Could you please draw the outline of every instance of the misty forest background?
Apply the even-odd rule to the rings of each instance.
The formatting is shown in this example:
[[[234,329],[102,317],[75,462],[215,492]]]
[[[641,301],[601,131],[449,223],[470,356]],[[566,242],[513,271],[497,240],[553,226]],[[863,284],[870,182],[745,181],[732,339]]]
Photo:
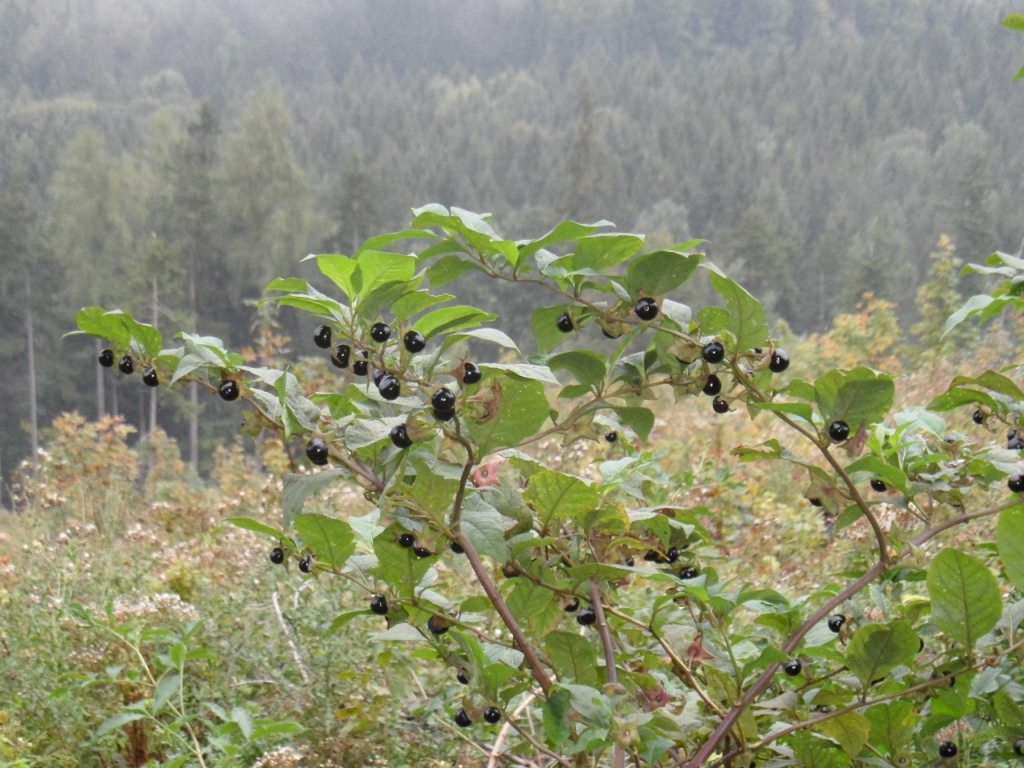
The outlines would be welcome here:
[[[710,259],[737,278],[797,334],[821,331],[870,291],[895,303],[904,330],[920,319],[915,293],[927,277],[941,234],[951,237],[957,258],[975,261],[996,250],[1017,252],[1023,236],[1024,90],[1010,80],[1024,59],[1020,37],[999,25],[1012,6],[983,0],[690,0],[683,2],[533,0],[390,2],[367,0],[290,0],[286,3],[186,0],[0,0],[0,478],[32,453],[34,430],[64,410],[120,412],[144,433],[154,421],[182,442],[199,465],[237,429],[237,414],[211,397],[154,396],[138,379],[98,369],[93,340],[64,336],[82,305],[120,307],[170,333],[183,328],[220,336],[233,346],[252,345],[253,331],[293,337],[292,353],[308,354],[310,328],[296,328],[291,313],[261,317],[251,302],[274,276],[313,276],[298,260],[310,252],[349,252],[367,236],[407,225],[410,208],[432,201],[495,213],[494,224],[506,237],[536,237],[564,218],[607,219],[662,246],[699,236],[710,239]],[[530,296],[491,296],[470,282],[459,299],[500,310],[512,331],[525,332]]]

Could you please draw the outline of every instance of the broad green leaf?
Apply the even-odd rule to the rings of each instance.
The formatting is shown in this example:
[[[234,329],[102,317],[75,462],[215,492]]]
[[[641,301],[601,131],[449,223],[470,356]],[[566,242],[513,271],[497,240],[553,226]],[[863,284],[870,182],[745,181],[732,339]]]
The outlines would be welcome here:
[[[295,519],[295,527],[302,539],[304,545],[310,548],[319,562],[338,567],[342,566],[355,550],[355,539],[353,530],[347,522],[320,514],[302,514]]]
[[[954,312],[946,321],[943,330],[943,338],[947,335],[957,326],[969,317],[983,310],[997,300],[988,295],[981,294],[970,297],[964,305]]]
[[[530,241],[520,241],[519,246],[520,258],[524,259],[530,257],[538,251],[556,243],[575,241],[592,233],[600,228],[612,226],[611,222],[602,220],[593,224],[583,224],[572,221],[565,221],[558,224],[554,229],[537,239]]]
[[[446,517],[451,508],[459,486],[459,482],[456,478],[446,477],[433,471],[420,459],[416,459],[412,462],[416,470],[415,481],[410,485],[403,486],[405,493],[415,506],[439,522]]]
[[[882,421],[892,406],[895,394],[895,384],[890,376],[878,373],[866,367],[858,367],[850,370],[832,370],[817,379],[814,386],[818,409],[825,423],[837,420],[845,421],[851,427],[851,437],[863,425]]]
[[[448,301],[454,298],[451,294],[434,295],[425,290],[418,290],[405,294],[392,303],[391,308],[392,313],[396,320],[401,321],[413,316],[430,306]]]
[[[932,618],[937,627],[949,637],[969,649],[973,648],[977,640],[994,628],[1002,614],[1002,599],[996,578],[986,566],[972,557],[953,549],[944,549],[932,562],[928,570],[927,583],[931,602]]]
[[[995,411],[998,407],[995,400],[988,393],[974,389],[952,386],[947,391],[938,395],[929,402],[927,408],[934,411],[948,411],[972,404],[984,405]]]
[[[631,428],[643,442],[647,440],[653,428],[655,419],[653,411],[647,408],[636,406],[614,406],[613,410],[621,423]]]
[[[862,472],[867,472],[883,480],[888,486],[896,488],[906,494],[908,490],[906,486],[907,476],[900,468],[887,463],[876,456],[868,454],[858,459],[847,466],[846,471],[851,474]]]
[[[411,228],[394,232],[386,233],[369,238],[360,245],[355,254],[357,254],[365,250],[380,250],[393,243],[403,240],[437,239],[437,234],[429,230]]]
[[[536,433],[549,417],[550,407],[546,398],[544,385],[541,381],[504,374],[491,377],[486,371],[484,382],[493,382],[493,399],[488,408],[488,417],[480,421],[467,420],[466,428],[477,449],[477,455],[481,457],[507,447],[515,447],[524,439]]]
[[[442,350],[446,349],[453,343],[459,340],[469,338],[473,338],[494,343],[513,350],[519,351],[518,347],[512,339],[504,332],[494,328],[477,328],[453,333],[446,337],[441,346]]]
[[[1024,591],[1024,506],[1019,505],[1001,512],[999,519],[996,538],[999,554],[1009,580],[1018,590]]]
[[[301,512],[306,499],[320,492],[334,483],[344,475],[341,469],[325,469],[314,473],[306,474],[285,474],[283,481],[283,528],[288,528]]]
[[[697,312],[695,320],[701,335],[708,336],[716,335],[726,328],[730,320],[730,314],[726,309],[716,306],[706,306]]]
[[[919,636],[906,621],[897,621],[887,625],[873,624],[862,627],[855,633],[847,648],[846,655],[846,664],[850,671],[855,674],[865,687],[870,686],[876,679],[883,677],[898,665],[911,662],[919,648]]]
[[[239,706],[234,706],[231,712],[231,721],[237,724],[242,734],[246,739],[250,739],[253,735],[254,725],[252,715],[246,708]]]
[[[1017,401],[1024,400],[1024,392],[1009,378],[995,371],[989,370],[976,377],[958,376],[953,379],[952,386],[970,385],[980,387],[1000,394]]]
[[[912,702],[897,700],[875,705],[867,709],[864,713],[871,727],[871,741],[875,744],[884,746],[892,757],[904,750],[910,744],[917,720],[917,715]]]
[[[552,520],[570,519],[588,512],[597,506],[600,499],[598,491],[580,478],[550,469],[545,469],[532,476],[522,496],[534,511],[542,528],[546,528]]]
[[[557,321],[560,315],[569,311],[569,305],[560,305],[551,307],[541,307],[535,310],[531,317],[531,324],[538,353],[543,355],[566,339],[571,337],[572,333],[563,333],[557,326]]]
[[[580,685],[596,686],[600,682],[598,673],[597,654],[591,642],[584,637],[577,634],[563,631],[552,631],[544,639],[544,648],[554,664],[557,675],[560,680],[571,680]]]
[[[456,254],[449,254],[439,259],[427,268],[424,273],[431,286],[437,287],[445,284],[459,277],[466,272],[474,270],[482,272],[483,268],[479,263],[470,260],[466,257]]]
[[[764,410],[792,415],[810,424],[813,424],[813,408],[808,404],[804,403],[782,402],[751,402],[747,405],[752,411]]]
[[[463,505],[461,520],[461,529],[473,545],[474,549],[483,557],[488,557],[500,563],[508,560],[508,547],[504,537],[505,527],[505,518],[478,493],[467,495]]]
[[[411,598],[436,557],[423,558],[416,556],[411,548],[402,547],[398,542],[399,535],[406,531],[396,524],[392,524],[373,539],[373,548],[379,562],[373,572],[382,580],[395,587],[399,594],[404,598]]]
[[[672,250],[659,250],[639,256],[631,261],[627,270],[626,287],[632,297],[636,299],[641,293],[653,296],[664,296],[677,288],[688,280],[693,274],[703,258],[703,254],[686,254]],[[767,324],[764,331],[767,338]]]
[[[997,716],[1004,726],[1018,733],[1024,734],[1024,707],[1017,703],[1006,690],[999,690],[993,697],[994,708]]]
[[[761,346],[769,339],[769,328],[764,309],[760,302],[733,280],[713,270],[709,278],[712,286],[725,300],[730,319],[725,328],[734,335],[736,348],[740,351]]]
[[[495,319],[497,315],[473,307],[460,305],[435,310],[417,319],[413,324],[413,328],[421,333],[428,339],[435,335],[456,331],[477,326]]]
[[[143,719],[147,717],[146,713],[138,712],[123,712],[112,716],[103,722],[96,730],[96,735],[102,735],[113,730],[121,727],[129,723]]]
[[[277,721],[266,719],[256,719],[252,737],[253,741],[263,739],[269,736],[300,733],[306,730],[302,725],[296,722],[288,721]]]
[[[181,676],[177,672],[173,672],[162,677],[157,685],[150,709],[153,714],[160,712],[169,699],[178,693],[181,688],[182,680]]]
[[[373,290],[390,283],[404,283],[413,279],[417,261],[416,256],[385,251],[366,250],[359,253],[356,259],[357,269],[352,273],[351,282],[359,297],[365,297]]]
[[[835,740],[847,755],[852,758],[858,756],[868,741],[871,730],[871,726],[868,720],[862,715],[856,712],[849,712],[819,723],[815,726],[815,730]]]
[[[563,614],[563,610],[554,592],[546,586],[538,584],[526,578],[515,579],[511,593],[505,598],[508,608],[519,622],[527,626],[532,633],[539,635],[546,634],[558,626]]]
[[[570,258],[571,271],[589,274],[601,273],[633,256],[642,248],[644,240],[641,236],[625,233],[603,233],[586,236],[578,240],[575,250]]]
[[[548,696],[544,702],[542,720],[547,741],[557,749],[562,749],[564,745],[568,745],[571,733],[567,720],[570,707],[571,695],[568,690],[560,687],[550,691]]]
[[[421,632],[411,625],[405,622],[402,622],[391,627],[387,630],[370,635],[368,639],[374,642],[404,642],[425,643],[426,639]]]
[[[233,517],[225,519],[225,522],[230,523],[240,528],[263,534],[277,540],[281,540],[287,538],[281,531],[258,521],[245,517]]]
[[[339,254],[324,254],[316,257],[318,267],[322,274],[333,282],[345,295],[350,301],[355,298],[357,291],[353,281],[358,264],[355,260],[347,256]]]
[[[1011,30],[1024,32],[1024,13],[1009,13],[1003,20],[1003,25],[1007,28]]]
[[[552,370],[567,370],[579,383],[594,387],[602,383],[607,375],[606,356],[598,354],[589,350],[572,350],[547,357],[543,362]]]

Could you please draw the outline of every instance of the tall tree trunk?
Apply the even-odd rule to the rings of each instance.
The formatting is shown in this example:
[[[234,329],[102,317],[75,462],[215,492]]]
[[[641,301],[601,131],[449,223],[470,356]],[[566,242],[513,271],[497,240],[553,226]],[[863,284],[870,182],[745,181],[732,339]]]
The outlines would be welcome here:
[[[26,271],[26,322],[29,404],[29,413],[32,465],[38,466],[38,451],[39,447],[38,434],[36,375],[34,348],[34,333],[30,274]]]

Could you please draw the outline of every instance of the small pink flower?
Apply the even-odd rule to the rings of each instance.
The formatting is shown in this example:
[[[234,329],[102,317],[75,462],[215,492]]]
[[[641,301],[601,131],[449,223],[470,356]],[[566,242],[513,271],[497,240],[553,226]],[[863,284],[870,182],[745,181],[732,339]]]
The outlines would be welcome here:
[[[474,470],[471,477],[472,481],[476,487],[481,487],[499,484],[498,473],[498,468],[500,464],[500,460],[495,460],[479,466]]]

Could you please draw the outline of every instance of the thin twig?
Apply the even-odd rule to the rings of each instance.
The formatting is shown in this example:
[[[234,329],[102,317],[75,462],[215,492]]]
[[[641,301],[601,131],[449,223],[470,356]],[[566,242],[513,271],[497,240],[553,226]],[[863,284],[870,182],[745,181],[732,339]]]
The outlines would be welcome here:
[[[613,645],[602,601],[600,585],[596,578],[591,580],[591,602],[595,616],[598,633],[601,640],[605,658],[607,686],[614,689],[618,684],[617,671]],[[614,768],[625,768],[625,753],[620,743],[616,740],[613,751]]]
[[[497,760],[502,752],[503,746],[512,727],[511,723],[527,706],[531,704],[535,697],[531,692],[518,705],[511,715],[506,719],[501,728],[490,751],[488,764],[485,768],[497,768]]]
[[[271,598],[274,611],[287,643],[291,651],[294,660],[298,668],[304,684],[309,685],[311,679],[300,652],[296,644],[293,639],[291,631],[284,617],[279,604],[278,595],[276,590],[272,592]]]

